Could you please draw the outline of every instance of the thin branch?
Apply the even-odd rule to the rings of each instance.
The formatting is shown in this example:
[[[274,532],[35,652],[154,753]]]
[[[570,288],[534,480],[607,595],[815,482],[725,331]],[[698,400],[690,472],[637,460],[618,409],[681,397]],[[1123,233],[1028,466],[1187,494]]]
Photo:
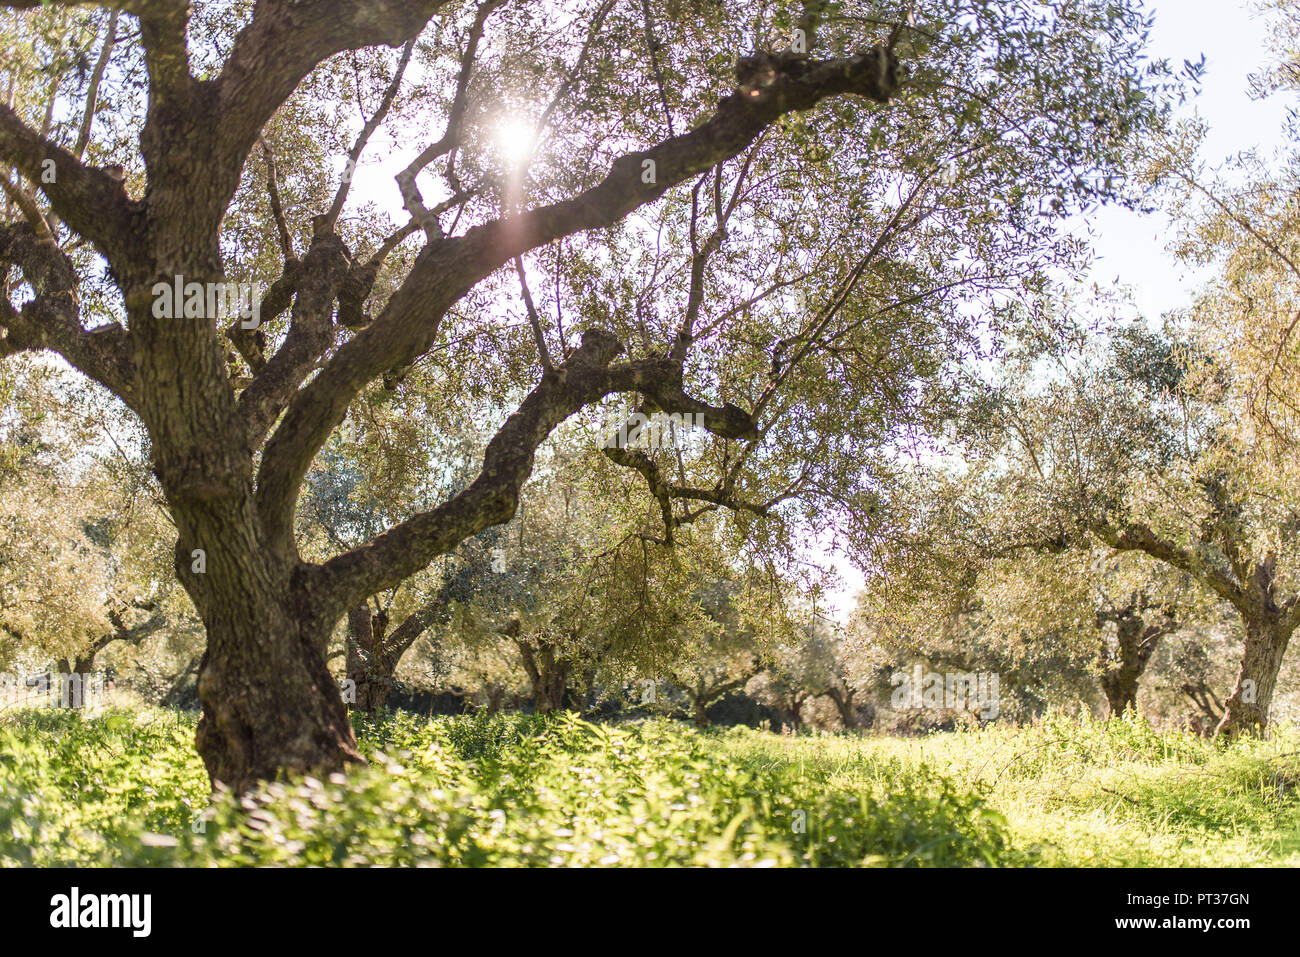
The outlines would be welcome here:
[[[344,172],[339,186],[325,221],[329,228],[333,228],[342,210],[351,186],[357,164],[370,138],[386,116],[393,103],[412,55],[415,44],[415,38],[411,38],[404,47],[392,80],[386,91],[376,112],[365,124],[348,155]]]
[[[655,76],[661,103],[665,117],[669,136],[675,135],[674,123],[666,94],[664,74],[660,63],[659,52],[661,46],[654,33],[654,27],[649,0],[640,0],[643,14],[645,36],[650,55],[651,63]]]
[[[504,4],[505,0],[483,0],[479,5],[468,36],[466,48],[463,53],[455,90],[443,136],[417,156],[406,169],[396,175],[396,180],[405,208],[432,240],[441,236],[441,229],[436,215],[425,207],[416,179],[420,172],[436,159],[451,152],[459,143],[464,114],[467,108],[467,95],[479,44],[482,38],[487,20],[493,12]]]
[[[115,45],[118,21],[120,10],[114,9],[111,13],[104,42],[90,78],[83,115],[72,152],[76,159],[81,160],[88,144],[92,124],[97,105],[98,91]]]
[[[276,226],[285,263],[295,260],[296,256],[291,236],[283,210],[278,184],[278,172],[274,154],[269,144],[263,135],[259,134],[258,141],[262,148],[264,160],[267,168],[267,186],[270,206]]]
[[[525,304],[528,317],[534,336],[541,364],[544,370],[550,372],[553,368],[553,362],[544,335],[539,315],[535,307],[528,285],[522,257],[516,256],[513,261],[519,281],[522,297]]]
[[[36,203],[34,197],[25,189],[21,183],[13,183],[4,177],[0,177],[0,186],[4,191],[9,200],[16,206],[35,231],[38,240],[51,243],[56,242],[51,229]]]

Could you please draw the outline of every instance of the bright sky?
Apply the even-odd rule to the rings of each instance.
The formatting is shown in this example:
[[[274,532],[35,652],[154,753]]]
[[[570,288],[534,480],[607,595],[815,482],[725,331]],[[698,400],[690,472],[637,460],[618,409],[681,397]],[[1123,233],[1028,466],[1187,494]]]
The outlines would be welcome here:
[[[1207,120],[1209,131],[1202,156],[1212,166],[1241,151],[1257,147],[1268,156],[1281,145],[1287,98],[1277,96],[1263,103],[1250,99],[1248,76],[1259,68],[1265,56],[1267,26],[1242,0],[1157,0],[1151,4],[1157,17],[1152,37],[1152,54],[1179,62],[1206,54],[1207,68],[1201,96],[1187,105]],[[1117,278],[1129,288],[1148,321],[1158,319],[1164,312],[1187,304],[1198,282],[1167,253],[1171,235],[1168,223],[1162,216],[1143,216],[1120,209],[1105,209],[1092,219],[1093,242],[1101,257],[1094,276],[1106,285]]]

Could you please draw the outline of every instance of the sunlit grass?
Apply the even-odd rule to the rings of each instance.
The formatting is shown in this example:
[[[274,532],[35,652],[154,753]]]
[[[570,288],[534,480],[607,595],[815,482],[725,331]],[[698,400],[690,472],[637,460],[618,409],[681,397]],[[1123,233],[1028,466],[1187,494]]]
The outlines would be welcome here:
[[[875,787],[891,762],[932,768],[980,795],[1005,818],[1011,847],[1029,864],[1073,866],[1300,866],[1300,742],[1294,728],[1277,729],[1267,741],[1244,740],[1227,747],[1181,733],[1158,733],[1136,720],[1100,722],[1055,716],[1034,727],[1020,729],[994,725],[982,730],[907,738],[783,737],[734,731],[720,740],[731,754],[748,762],[825,768],[835,787]]]
[[[372,766],[332,780],[277,783],[251,799],[220,798],[210,805],[206,777],[193,748],[193,716],[147,709],[88,716],[32,710],[0,719],[0,864],[271,864],[848,866],[1113,866],[1300,865],[1300,747],[1293,729],[1225,747],[1181,734],[1159,734],[1135,721],[1103,723],[1056,717],[1027,728],[1001,727],[912,738],[776,735],[739,728],[703,734],[668,721],[605,727],[566,717],[550,720],[527,717],[420,719],[405,715],[360,723],[358,731]]]

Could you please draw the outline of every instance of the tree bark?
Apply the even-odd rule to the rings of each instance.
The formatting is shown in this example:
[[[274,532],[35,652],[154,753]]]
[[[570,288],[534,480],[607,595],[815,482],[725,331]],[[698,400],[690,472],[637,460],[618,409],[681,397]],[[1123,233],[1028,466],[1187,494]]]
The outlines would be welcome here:
[[[93,667],[96,650],[93,649],[72,659],[60,659],[57,663],[56,670],[59,676],[59,706],[63,708],[79,709],[85,707],[88,688],[88,679]]]
[[[826,693],[835,704],[845,730],[857,730],[861,725],[854,702],[855,692],[851,689],[832,686]]]
[[[274,780],[288,773],[326,773],[342,769],[348,763],[361,761],[341,693],[328,670],[323,651],[330,629],[293,616],[285,597],[269,592],[253,596],[234,590],[203,610],[209,642],[199,669],[198,689],[203,711],[195,740],[211,779],[243,791],[260,780]]]
[[[1099,622],[1105,618],[1116,622],[1116,644],[1113,649],[1103,639],[1100,656],[1103,668],[1100,681],[1108,702],[1111,717],[1121,716],[1129,709],[1135,710],[1140,680],[1162,636],[1174,629],[1174,620],[1148,625],[1135,604],[1108,616],[1104,613],[1098,613]]]
[[[389,632],[389,619],[386,612],[371,613],[368,604],[363,602],[348,611],[347,678],[354,682],[355,696],[351,710],[372,713],[385,708],[395,685],[395,673],[403,655],[430,626],[448,620],[449,608],[445,590],[403,620],[398,627]]]
[[[369,605],[363,603],[350,610],[348,616],[347,677],[353,684],[354,698],[350,710],[368,713],[378,712],[385,707],[392,692],[397,661],[385,653],[383,642],[383,631],[388,619],[372,614]]]
[[[1284,655],[1294,628],[1277,612],[1266,612],[1245,618],[1246,633],[1243,655],[1236,684],[1226,703],[1226,708],[1215,735],[1230,738],[1243,734],[1261,734],[1267,729],[1271,704]]]
[[[153,436],[155,469],[177,527],[176,570],[204,624],[207,640],[196,683],[202,710],[195,741],[211,779],[238,791],[292,773],[326,774],[361,760],[339,688],[325,664],[328,641],[338,614],[324,587],[315,586],[295,548],[277,549],[268,539],[255,503],[252,454],[245,425],[235,406],[210,398],[230,389],[222,353],[193,346],[203,336],[142,319],[134,333],[153,340],[143,354],[157,364],[141,390],[141,406]],[[192,320],[171,318],[166,322],[179,327]],[[177,270],[180,274],[204,277],[199,270]]]
[[[556,646],[549,642],[540,642],[535,646],[528,640],[517,641],[533,692],[535,712],[539,714],[550,714],[564,709],[569,702],[568,685],[574,663],[561,655],[556,655]]]
[[[154,602],[136,602],[133,607],[154,612],[149,619],[134,626],[127,625],[121,612],[110,609],[109,616],[115,630],[95,638],[89,647],[71,659],[63,658],[57,664],[57,672],[63,677],[60,698],[61,706],[77,708],[84,705],[88,682],[97,654],[115,641],[122,641],[137,645],[144,639],[160,629],[165,623],[165,616]],[[69,689],[75,681],[77,693],[73,694]]]

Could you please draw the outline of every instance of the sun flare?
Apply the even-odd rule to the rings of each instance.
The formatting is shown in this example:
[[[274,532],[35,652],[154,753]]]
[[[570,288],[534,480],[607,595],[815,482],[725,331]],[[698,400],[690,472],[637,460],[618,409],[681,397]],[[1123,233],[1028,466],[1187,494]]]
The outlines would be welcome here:
[[[531,124],[525,120],[514,118],[505,118],[497,124],[494,135],[494,139],[501,154],[511,167],[517,167],[526,163],[532,153],[534,132]]]

